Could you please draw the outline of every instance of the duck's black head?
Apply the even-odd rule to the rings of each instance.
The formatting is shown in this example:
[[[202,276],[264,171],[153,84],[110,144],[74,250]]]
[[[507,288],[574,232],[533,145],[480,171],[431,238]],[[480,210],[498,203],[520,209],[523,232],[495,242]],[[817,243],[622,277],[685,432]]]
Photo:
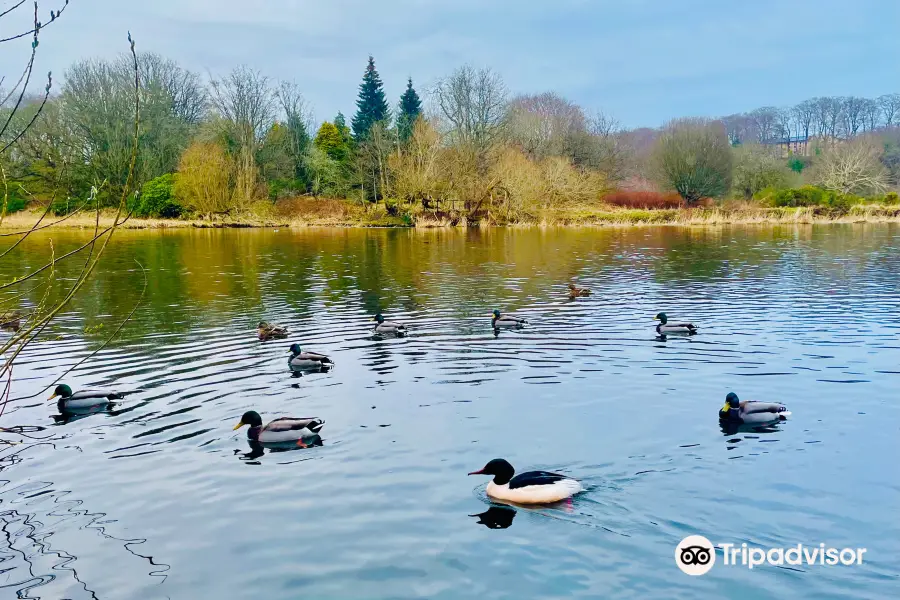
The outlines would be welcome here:
[[[729,421],[740,422],[740,401],[738,397],[735,393],[731,392],[726,396],[725,404],[720,408],[719,415],[720,420]]]
[[[654,317],[654,320],[660,320],[662,324],[666,324],[667,320],[667,316],[665,313],[661,312]]]
[[[60,397],[64,399],[71,397],[73,394],[72,389],[68,385],[64,384],[59,384],[55,389],[53,395],[48,399],[53,399],[57,397]]]
[[[501,315],[501,313],[498,309],[494,309],[492,312],[493,316],[495,319],[499,319]]]
[[[247,411],[242,416],[238,424],[234,426],[233,430],[239,429],[245,425],[249,425],[251,427],[251,431],[255,428],[262,426],[262,420],[260,415],[255,411]],[[248,432],[248,437],[253,437],[251,433]]]
[[[733,392],[729,392],[726,397],[726,403],[729,408],[740,408],[740,401],[738,396]]]
[[[469,473],[469,475],[481,474],[494,476],[493,482],[498,485],[503,485],[509,483],[515,473],[513,466],[504,459],[498,458],[490,461],[480,470]]]
[[[296,343],[295,343],[290,346],[290,353],[293,355],[297,355],[302,353],[302,351],[300,345]]]
[[[385,320],[381,313],[379,313],[372,319],[380,324],[384,322]]]

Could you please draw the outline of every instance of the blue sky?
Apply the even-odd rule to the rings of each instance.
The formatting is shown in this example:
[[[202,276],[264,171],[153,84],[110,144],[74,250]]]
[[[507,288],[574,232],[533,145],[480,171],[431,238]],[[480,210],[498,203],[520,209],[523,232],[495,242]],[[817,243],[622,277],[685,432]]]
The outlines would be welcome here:
[[[58,78],[75,58],[113,55],[127,49],[126,32],[131,29],[140,50],[159,52],[201,73],[221,74],[237,64],[246,64],[274,78],[297,80],[319,119],[330,118],[339,110],[352,114],[357,87],[369,54],[374,55],[391,103],[396,103],[409,75],[421,92],[461,63],[495,68],[514,94],[553,90],[591,110],[603,110],[627,126],[657,126],[675,116],[728,114],[767,105],[788,105],[816,95],[876,95],[900,91],[900,0],[555,0],[551,2],[494,0],[387,0],[380,2],[345,0],[71,0],[65,16],[43,32],[37,68],[44,72],[51,68]],[[27,60],[27,47],[2,46],[0,73],[9,77]],[[42,14],[62,4],[62,0],[41,0]],[[8,33],[14,25],[3,18],[0,33]],[[0,12],[14,1],[0,0]]]

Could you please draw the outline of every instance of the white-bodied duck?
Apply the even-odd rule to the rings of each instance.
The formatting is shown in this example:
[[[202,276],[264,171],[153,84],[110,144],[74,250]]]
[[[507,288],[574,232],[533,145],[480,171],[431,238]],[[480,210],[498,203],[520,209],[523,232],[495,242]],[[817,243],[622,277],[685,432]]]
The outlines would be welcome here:
[[[738,424],[757,425],[763,425],[786,420],[791,414],[783,404],[752,401],[740,401],[738,396],[734,392],[727,393],[725,404],[719,409],[719,418],[721,422]]]
[[[659,335],[663,335],[675,333],[685,333],[689,335],[694,335],[697,331],[697,327],[688,322],[669,322],[666,314],[660,311],[653,320],[659,320],[661,323],[656,326],[656,330]]]
[[[64,410],[86,409],[105,404],[111,403],[115,400],[123,399],[128,392],[120,392],[100,389],[88,390],[84,390],[73,393],[71,387],[65,384],[60,384],[55,388],[54,393],[48,398],[51,400],[58,398],[57,404],[61,412]]]
[[[521,328],[525,326],[527,322],[525,319],[507,315],[502,315],[498,308],[492,311],[492,326],[495,330],[505,328]]]
[[[374,316],[372,320],[378,322],[374,329],[374,332],[380,334],[391,334],[401,336],[407,332],[405,325],[396,322],[386,321],[382,315],[379,313]]]
[[[563,500],[572,496],[584,490],[580,482],[564,475],[542,471],[528,471],[515,476],[515,469],[507,460],[497,458],[490,461],[480,470],[469,473],[469,475],[492,475],[493,479],[488,484],[486,492],[489,497],[500,501],[518,504],[549,504]]]
[[[304,446],[303,440],[317,435],[326,422],[319,418],[305,418],[283,417],[274,420],[264,426],[260,415],[255,411],[247,411],[242,415],[241,419],[233,429],[237,430],[246,425],[251,426],[247,433],[248,440],[264,443],[274,443],[295,442],[300,446]]]
[[[328,356],[313,352],[303,352],[299,344],[294,343],[290,347],[291,356],[288,361],[289,365],[292,369],[302,370],[325,369],[334,366],[333,362]]]

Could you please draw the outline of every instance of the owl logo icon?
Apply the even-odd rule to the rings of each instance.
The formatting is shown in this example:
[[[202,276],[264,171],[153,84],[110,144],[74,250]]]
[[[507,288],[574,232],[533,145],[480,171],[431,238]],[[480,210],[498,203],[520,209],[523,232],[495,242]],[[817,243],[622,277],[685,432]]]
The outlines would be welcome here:
[[[675,548],[675,561],[681,571],[692,576],[698,576],[706,574],[715,565],[716,557],[714,545],[704,536],[693,535],[685,537]]]

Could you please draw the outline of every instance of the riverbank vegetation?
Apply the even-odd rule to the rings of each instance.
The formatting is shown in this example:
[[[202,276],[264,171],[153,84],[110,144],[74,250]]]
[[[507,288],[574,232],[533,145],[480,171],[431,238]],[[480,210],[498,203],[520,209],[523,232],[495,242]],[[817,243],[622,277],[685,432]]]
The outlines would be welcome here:
[[[786,109],[765,108],[715,119],[677,119],[658,129],[624,130],[608,115],[590,112],[552,92],[512,96],[497,72],[465,66],[455,69],[420,96],[411,78],[396,105],[387,100],[373,57],[367,61],[351,123],[342,115],[316,125],[299,86],[290,81],[276,82],[245,66],[210,81],[155,53],[137,55],[142,113],[137,140],[140,150],[134,171],[138,192],[127,194],[131,226],[302,225],[423,226],[495,224],[558,224],[591,223],[896,219],[900,178],[900,94],[873,98],[816,98]],[[60,94],[23,100],[17,111],[3,109],[22,136],[0,140],[12,148],[1,157],[5,212],[49,210],[59,218],[79,209],[88,197],[105,206],[116,205],[126,186],[133,141],[134,68],[127,56],[112,60],[84,59],[69,67]],[[61,224],[78,225],[78,217]]]

